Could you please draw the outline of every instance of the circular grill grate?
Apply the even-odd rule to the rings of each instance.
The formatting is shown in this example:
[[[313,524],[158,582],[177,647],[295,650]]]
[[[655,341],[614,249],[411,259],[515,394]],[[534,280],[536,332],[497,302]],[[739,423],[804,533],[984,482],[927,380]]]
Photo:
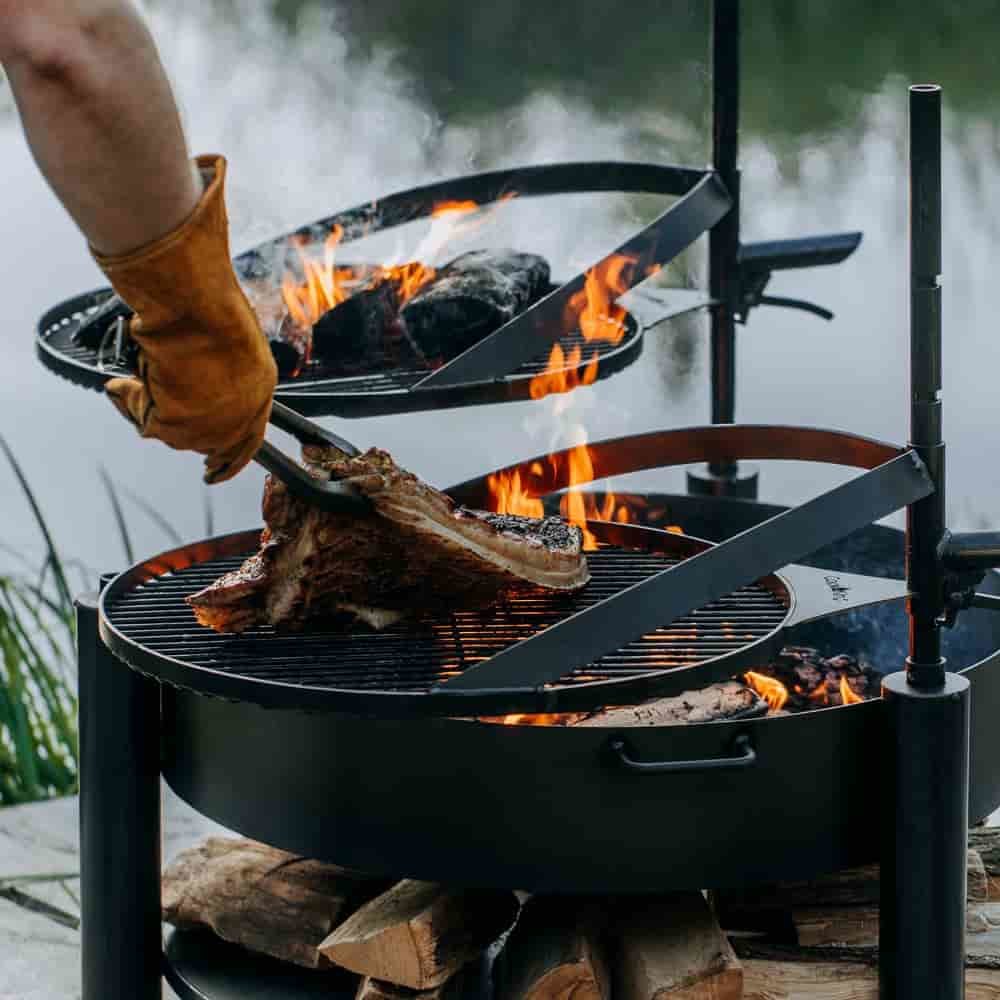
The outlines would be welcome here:
[[[240,635],[221,635],[198,626],[184,598],[241,564],[242,555],[215,558],[163,574],[105,598],[105,618],[119,634],[148,655],[256,681],[304,686],[310,690],[424,694],[441,681],[589,605],[610,596],[677,562],[675,558],[661,554],[605,545],[588,555],[592,580],[581,592],[569,595],[537,590],[508,596],[501,603],[483,611],[465,611],[420,622],[406,622],[377,633],[361,627],[316,627],[300,633],[282,633],[262,626]],[[646,672],[686,667],[739,650],[777,630],[788,613],[787,595],[755,583],[662,628],[587,667],[570,670],[558,682],[561,687],[636,677]],[[197,670],[186,685],[197,689]]]
[[[529,380],[546,369],[551,348],[546,348],[540,355],[520,367],[513,375],[489,382],[443,390],[410,390],[427,375],[427,371],[399,369],[357,376],[345,376],[320,360],[313,360],[294,378],[282,378],[278,386],[279,396],[290,395],[304,404],[295,408],[312,413],[323,412],[347,416],[384,413],[425,408],[530,398]],[[99,390],[110,377],[133,374],[130,368],[115,363],[111,349],[103,352],[73,343],[73,336],[82,321],[105,299],[106,292],[94,292],[71,299],[47,313],[39,323],[38,350],[44,364],[79,384]],[[586,342],[578,330],[563,337],[558,341],[567,358],[577,347],[581,353],[581,363],[568,369],[580,374],[596,352],[599,360],[597,378],[604,378],[630,363],[642,349],[641,325],[628,316],[626,337],[618,344]]]

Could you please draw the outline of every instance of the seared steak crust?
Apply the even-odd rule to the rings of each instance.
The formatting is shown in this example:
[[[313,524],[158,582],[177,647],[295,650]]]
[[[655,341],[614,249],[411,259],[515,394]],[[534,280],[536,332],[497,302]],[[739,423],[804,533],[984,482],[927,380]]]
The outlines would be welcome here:
[[[262,505],[266,524],[260,550],[239,568],[188,599],[200,623],[222,632],[239,632],[261,623],[295,628],[311,618],[345,614],[380,629],[404,616],[486,606],[507,590],[536,586],[564,590],[581,588],[589,579],[580,530],[555,517],[536,519],[489,513],[455,506],[449,498],[398,467],[387,453],[374,449],[353,459],[332,448],[308,446],[303,450],[307,466],[316,477],[341,479],[372,499],[373,513],[365,516],[325,513],[291,496],[281,481],[268,476]]]

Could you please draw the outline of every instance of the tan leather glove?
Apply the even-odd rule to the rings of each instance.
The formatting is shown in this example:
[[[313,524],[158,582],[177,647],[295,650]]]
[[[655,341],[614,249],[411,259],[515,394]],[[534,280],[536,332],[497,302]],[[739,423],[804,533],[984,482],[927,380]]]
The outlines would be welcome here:
[[[156,438],[176,449],[196,451],[206,456],[205,482],[217,483],[235,476],[252,458],[263,440],[277,377],[275,362],[252,309],[240,288],[231,264],[224,196],[226,161],[222,156],[202,156],[195,160],[208,184],[194,212],[179,228],[150,245],[122,256],[93,256],[119,295],[136,312],[129,331],[139,347],[138,378],[120,378],[109,381],[105,389],[121,413],[138,428],[142,436]]]

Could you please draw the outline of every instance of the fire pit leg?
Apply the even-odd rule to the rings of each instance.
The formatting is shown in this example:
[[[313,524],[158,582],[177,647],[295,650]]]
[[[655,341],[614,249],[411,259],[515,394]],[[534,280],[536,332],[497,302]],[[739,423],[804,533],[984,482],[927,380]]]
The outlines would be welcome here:
[[[96,594],[77,600],[80,745],[80,831],[82,971],[82,1000],[161,1000],[160,845],[159,744],[160,698],[159,685],[128,668],[108,651],[99,636]]]
[[[965,997],[964,974],[970,718],[970,684],[966,678],[947,672],[944,686],[931,692],[914,687],[907,673],[901,672],[887,676],[882,684],[886,708],[886,739],[882,773],[886,791],[881,862],[880,940],[880,1000],[961,1000]]]

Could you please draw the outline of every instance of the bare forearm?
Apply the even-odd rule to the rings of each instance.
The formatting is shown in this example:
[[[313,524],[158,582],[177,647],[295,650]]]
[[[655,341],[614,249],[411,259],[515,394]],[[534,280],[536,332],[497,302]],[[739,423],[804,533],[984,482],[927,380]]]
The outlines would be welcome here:
[[[150,34],[129,0],[0,0],[0,53],[33,154],[45,176],[94,249],[106,254],[120,254],[144,245],[172,230],[192,212],[201,192],[193,172],[173,97]]]

